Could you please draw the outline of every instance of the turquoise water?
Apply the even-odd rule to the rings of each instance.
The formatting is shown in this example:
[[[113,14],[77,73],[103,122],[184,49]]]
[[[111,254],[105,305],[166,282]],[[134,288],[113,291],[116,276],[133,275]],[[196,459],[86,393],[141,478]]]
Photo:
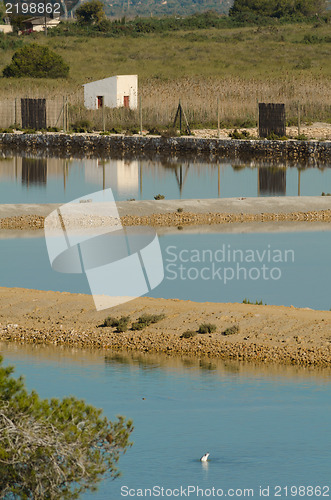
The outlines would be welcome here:
[[[331,439],[330,428],[331,394],[330,372],[318,372],[280,367],[275,371],[271,368],[256,369],[252,366],[211,360],[167,360],[159,357],[119,355],[72,350],[9,345],[2,343],[1,350],[5,357],[5,363],[16,365],[16,374],[24,374],[28,388],[37,390],[42,397],[62,397],[72,394],[102,409],[110,419],[121,413],[134,420],[133,446],[120,460],[122,477],[115,481],[104,481],[97,492],[84,495],[85,499],[105,500],[125,498],[121,493],[126,491],[125,486],[134,489],[158,486],[168,489],[193,486],[206,490],[213,488],[226,490],[252,488],[255,498],[259,498],[259,487],[270,487],[270,497],[275,498],[275,487],[321,486],[330,488]],[[210,451],[210,462],[205,466],[198,460],[206,451]],[[201,498],[195,492],[188,498]],[[324,489],[324,496],[329,496],[330,490]],[[127,498],[140,498],[134,495]]]
[[[302,232],[292,233],[252,233],[242,234],[208,233],[187,234],[179,230],[174,234],[167,234],[159,237],[165,272],[165,277],[162,283],[148,294],[153,297],[176,298],[201,302],[207,301],[218,302],[242,302],[245,297],[253,302],[263,300],[263,303],[329,310],[331,306],[331,268],[330,263],[331,231]],[[0,240],[0,287],[18,287],[82,293],[90,293],[85,275],[59,273],[52,270],[49,261],[44,237],[36,238],[10,238]],[[253,256],[254,262],[238,262],[239,256],[235,262],[231,255],[237,250],[245,256],[249,251]],[[268,252],[272,255],[276,250],[283,262],[274,262],[268,258]],[[227,260],[221,263],[222,251]],[[263,265],[267,268],[266,273],[261,272]],[[229,261],[227,254],[229,248],[231,252]]]
[[[320,168],[309,168],[303,164],[297,167],[286,167],[282,164],[271,166],[257,166],[253,163],[245,164],[227,162],[216,164],[194,160],[180,161],[174,159],[154,160],[131,160],[117,159],[107,160],[39,158],[28,158],[14,157],[0,160],[0,203],[63,203],[101,189],[111,187],[116,200],[139,199],[153,199],[155,195],[162,194],[168,199],[180,199],[273,196],[319,196],[323,193],[331,192],[331,172],[330,165]]]

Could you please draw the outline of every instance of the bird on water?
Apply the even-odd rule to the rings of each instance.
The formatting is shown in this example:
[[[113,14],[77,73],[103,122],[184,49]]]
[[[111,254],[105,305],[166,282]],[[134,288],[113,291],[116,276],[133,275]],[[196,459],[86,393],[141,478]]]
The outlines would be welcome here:
[[[207,461],[210,454],[208,452],[204,454],[200,459],[201,462],[205,462]]]

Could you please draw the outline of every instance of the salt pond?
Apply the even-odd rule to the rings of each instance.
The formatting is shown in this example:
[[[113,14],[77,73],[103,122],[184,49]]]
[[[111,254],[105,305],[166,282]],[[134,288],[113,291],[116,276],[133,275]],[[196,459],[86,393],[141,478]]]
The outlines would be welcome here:
[[[185,162],[170,158],[152,160],[126,159],[74,159],[5,157],[0,160],[0,203],[62,203],[104,188],[112,187],[116,200],[137,199],[153,199],[155,195],[162,194],[168,199],[216,198],[270,196],[319,196],[323,193],[331,192],[331,170],[328,165],[323,165],[318,168],[303,164],[292,167],[282,163],[272,165],[224,161],[215,163],[190,158]]]
[[[270,498],[275,497],[275,487],[325,486],[325,496],[329,496],[331,451],[330,421],[331,401],[330,371],[312,370],[287,367],[258,368],[233,362],[155,357],[139,354],[127,354],[36,346],[23,346],[1,343],[1,351],[5,358],[5,363],[16,365],[16,374],[24,374],[28,388],[37,390],[42,397],[61,397],[73,395],[103,409],[109,419],[121,414],[134,419],[133,447],[119,460],[123,476],[114,482],[107,480],[102,483],[98,492],[85,494],[82,498],[99,500],[120,499],[122,486],[137,489],[158,486],[170,489],[193,486],[206,490],[213,488],[222,490],[252,488],[257,499],[260,486],[270,486]],[[203,464],[198,460],[205,451],[210,451],[210,462]],[[189,498],[202,498],[194,492]]]
[[[198,301],[227,302],[242,302],[245,297],[253,302],[262,300],[266,304],[283,305],[328,310],[331,306],[331,268],[330,263],[331,231],[284,232],[278,233],[239,233],[235,234],[219,232],[210,233],[198,232],[189,235],[181,230],[159,236],[165,272],[165,277],[162,283],[150,292],[150,296]],[[11,231],[3,233],[10,237],[0,240],[0,286],[9,287],[17,287],[81,293],[90,293],[84,274],[64,274],[53,271],[50,266],[43,232],[39,233],[40,237],[22,238],[10,238]]]

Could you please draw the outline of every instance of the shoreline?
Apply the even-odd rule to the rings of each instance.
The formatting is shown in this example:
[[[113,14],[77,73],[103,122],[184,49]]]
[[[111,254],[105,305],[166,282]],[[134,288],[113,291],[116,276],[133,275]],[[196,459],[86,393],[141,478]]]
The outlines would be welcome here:
[[[90,154],[105,155],[122,153],[147,153],[177,155],[212,155],[222,158],[247,160],[254,159],[271,159],[297,161],[302,160],[329,162],[331,158],[331,140],[313,140],[303,141],[291,139],[287,140],[276,140],[256,139],[248,140],[204,138],[192,136],[169,137],[132,135],[128,136],[118,134],[108,135],[95,134],[37,133],[33,134],[25,133],[0,133],[0,150],[18,153],[22,149],[27,153],[32,153],[40,150],[47,153],[51,152],[60,155],[82,155],[87,158]]]
[[[136,299],[108,310],[97,312],[94,307],[93,298],[88,295],[14,288],[1,288],[0,299],[0,341],[75,347],[144,352],[181,356],[187,355],[200,357],[306,366],[331,367],[331,312],[281,306],[268,306],[243,304],[197,303],[175,299],[157,299],[145,297]],[[133,322],[143,314],[165,314],[165,319],[140,331],[133,331],[129,329],[123,333],[117,333],[114,328],[100,326],[109,314],[115,317],[128,314]],[[216,333],[208,334],[198,334],[191,339],[180,338],[181,334],[187,330],[197,330],[199,325],[207,322],[215,324],[217,328]],[[233,325],[238,325],[240,329],[238,333],[226,336],[221,333]]]
[[[308,197],[229,198],[188,200],[155,200],[123,201],[115,202],[123,226],[135,226],[140,225],[158,227],[175,227],[179,228],[199,226],[224,226],[230,224],[259,223],[268,223],[272,224],[285,222],[326,223],[331,222],[331,197],[326,196]],[[36,230],[44,228],[44,219],[53,211],[59,208],[62,204],[2,204],[0,208],[0,230]],[[88,215],[70,219],[70,223],[82,227],[114,225],[114,220],[106,214],[93,218]]]

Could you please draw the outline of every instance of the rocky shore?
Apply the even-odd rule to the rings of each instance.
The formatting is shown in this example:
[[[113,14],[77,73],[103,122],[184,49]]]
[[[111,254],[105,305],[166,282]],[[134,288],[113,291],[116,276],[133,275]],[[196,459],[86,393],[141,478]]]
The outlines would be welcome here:
[[[13,288],[1,288],[0,293],[0,341],[36,344],[63,345],[77,347],[146,352],[180,356],[187,355],[268,363],[272,362],[295,365],[310,366],[331,366],[331,312],[290,307],[241,304],[197,303],[172,299],[139,298],[106,311],[96,312],[91,295],[74,294]],[[139,331],[131,330],[131,323],[137,320],[143,314],[163,314],[166,318]],[[109,314],[116,319],[123,315],[130,316],[128,330],[122,333],[116,332],[116,328],[101,326]],[[202,322],[216,325],[215,333],[197,334],[191,338],[180,338],[186,330],[197,331]],[[234,326],[236,331],[230,335],[223,334]]]
[[[226,139],[204,138],[192,136],[169,137],[133,135],[129,136],[117,134],[103,135],[95,133],[88,134],[44,133],[0,133],[0,149],[6,153],[17,154],[23,150],[27,153],[36,153],[41,151],[45,154],[51,153],[63,157],[75,155],[87,157],[91,154],[105,156],[112,154],[131,154],[146,153],[174,155],[213,155],[219,158],[238,159],[246,161],[253,159],[276,159],[286,161],[309,160],[329,162],[331,157],[331,140],[277,140],[255,139],[246,140],[238,139]]]
[[[141,216],[137,216],[129,215],[121,217],[121,222],[123,226],[172,226],[180,228],[187,225],[201,225],[239,223],[252,222],[267,222],[271,221],[280,222],[331,222],[331,210],[322,210],[324,211],[283,213],[243,214],[213,213],[179,213],[175,212],[171,213],[156,213],[151,215]],[[8,217],[0,219],[0,229],[43,229],[45,217],[37,215],[24,215],[20,216]],[[108,225],[113,225],[114,221],[112,218],[103,217],[101,218],[94,218],[94,220],[76,219],[72,222],[75,227],[94,227]]]

